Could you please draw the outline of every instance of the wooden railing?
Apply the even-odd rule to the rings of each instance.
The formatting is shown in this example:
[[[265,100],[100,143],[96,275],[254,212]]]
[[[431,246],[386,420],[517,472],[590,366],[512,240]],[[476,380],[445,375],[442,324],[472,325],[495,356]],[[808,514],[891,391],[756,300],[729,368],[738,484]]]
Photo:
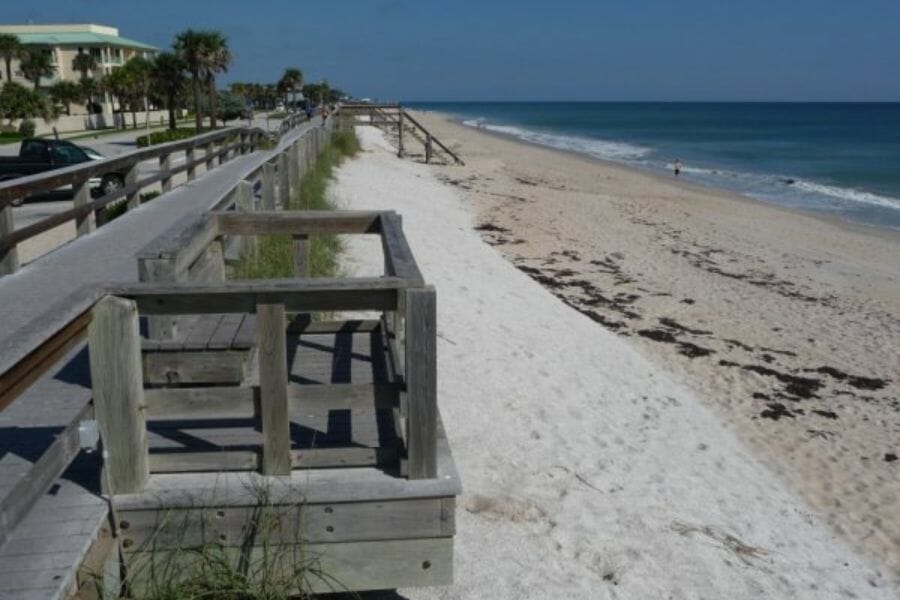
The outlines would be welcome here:
[[[73,290],[61,290],[59,312],[70,315],[64,322],[55,319],[40,323],[41,333],[32,335],[33,341],[19,349],[11,360],[0,366],[0,413],[43,376],[58,366],[60,361],[86,340],[96,303],[107,294],[104,284]],[[216,202],[216,209],[251,210],[256,207],[254,189],[259,188],[261,193],[261,208],[275,209],[276,204],[286,205],[289,197],[298,189],[301,175],[315,160],[327,141],[330,128],[312,128],[276,155],[263,160]],[[0,492],[0,546],[4,543],[14,528],[80,452],[79,429],[84,421],[93,418],[93,405],[89,404],[66,426],[30,469],[28,476],[12,489]],[[227,152],[235,152],[244,144],[248,149],[262,138],[259,130],[232,128],[102,161],[107,164],[133,166],[149,157],[170,155],[178,149],[189,154],[196,149],[204,150],[203,155],[180,166],[177,170],[192,172],[192,168],[209,160],[224,159]],[[84,179],[104,170],[98,162],[0,184],[0,215],[11,215],[11,199],[30,190],[45,189]],[[281,129],[282,135],[306,119],[304,115],[294,115],[286,119]],[[195,246],[195,229],[181,234]],[[90,212],[98,207],[90,203],[83,211]],[[131,191],[127,189],[117,194],[118,199]],[[139,260],[139,270],[149,267]],[[236,136],[237,141],[227,141],[228,136]],[[106,202],[107,198],[99,198],[96,203]]]
[[[140,191],[158,183],[163,194],[172,188],[173,176],[185,172],[188,182],[195,178],[197,167],[204,166],[208,171],[234,157],[255,151],[261,139],[267,138],[269,134],[258,128],[236,127],[199,135],[185,140],[158,145],[119,156],[80,164],[35,175],[0,182],[0,276],[18,271],[20,265],[18,250],[19,244],[67,222],[75,221],[77,236],[87,235],[106,221],[106,211],[112,203],[125,202],[127,211],[140,206]],[[13,205],[16,201],[41,194],[49,193],[63,186],[73,186],[73,207],[21,228],[15,228]],[[90,180],[108,174],[116,174],[124,183],[120,189],[97,198],[92,198]],[[306,118],[300,115],[290,115],[280,125],[279,138],[295,127]],[[157,173],[142,177],[139,173],[140,162],[157,160],[160,168]],[[178,153],[184,153],[184,162],[176,166],[171,159]]]
[[[455,161],[458,165],[465,165],[464,161],[444,144],[399,104],[349,103],[344,103],[342,107],[342,119],[345,125],[358,115],[368,116],[369,120],[364,123],[379,126],[390,126],[398,128],[398,156],[402,158],[406,152],[405,148],[404,135],[408,134],[419,135],[424,148],[426,163],[430,163],[434,154],[434,145],[436,145]]]
[[[116,493],[140,490],[151,471],[179,472],[202,463],[210,469],[259,469],[266,474],[282,474],[307,464],[290,450],[287,414],[299,396],[288,380],[286,356],[286,312],[373,310],[382,313],[379,327],[387,350],[392,392],[384,399],[402,415],[406,475],[411,479],[429,479],[437,476],[438,421],[436,399],[436,299],[434,289],[426,285],[402,230],[401,217],[393,212],[278,211],[298,188],[300,178],[326,144],[330,127],[312,129],[277,155],[262,161],[220,199],[215,209],[173,237],[164,234],[165,243],[138,256],[142,283],[101,285],[78,292],[67,307],[73,318],[52,328],[17,362],[0,374],[0,411],[84,340],[88,339],[94,400],[61,432],[18,486],[0,498],[0,545],[80,451],[79,430],[87,419],[96,419],[105,445],[109,489]],[[158,388],[145,390],[139,315],[148,316],[150,338],[173,337],[170,315],[207,314],[256,314],[257,387]],[[224,407],[242,406],[252,412],[258,394],[260,405],[259,419],[264,441],[258,461],[247,454],[220,452],[207,456],[189,455],[150,459],[145,418],[179,405],[179,411],[203,418]],[[302,265],[308,265],[306,237],[321,233],[380,235],[385,270],[382,277],[325,279],[309,278]],[[285,233],[294,237],[295,279],[260,281],[225,281],[224,249],[230,240]],[[192,394],[211,399],[211,404],[192,402]],[[332,389],[329,397],[350,392]]]

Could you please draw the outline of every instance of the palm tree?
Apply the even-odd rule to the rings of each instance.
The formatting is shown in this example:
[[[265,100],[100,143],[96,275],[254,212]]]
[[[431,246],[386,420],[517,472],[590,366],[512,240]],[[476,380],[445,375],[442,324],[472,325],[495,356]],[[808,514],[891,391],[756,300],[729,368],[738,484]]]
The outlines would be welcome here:
[[[0,35],[0,56],[5,61],[7,82],[12,82],[12,77],[11,64],[13,59],[19,57],[22,49],[21,43],[16,35],[4,33]]]
[[[289,94],[298,90],[302,87],[303,81],[303,76],[301,71],[296,68],[288,68],[285,71],[277,85],[278,92],[283,96],[285,108],[287,108],[289,103],[288,94]]]
[[[211,126],[215,127],[216,96],[215,89],[215,75],[226,70],[232,59],[225,36],[216,31],[187,29],[176,36],[173,46],[174,51],[184,62],[191,78],[194,100],[196,130],[202,129],[202,116],[200,107],[201,85],[206,84],[209,100],[209,109]]]
[[[94,71],[97,67],[97,63],[95,57],[88,53],[80,52],[74,57],[72,65],[73,69],[80,72],[81,80],[88,78],[88,73]]]
[[[186,82],[184,74],[185,64],[176,54],[168,52],[162,52],[155,57],[151,74],[151,81],[155,89],[164,96],[169,118],[169,129],[173,130],[177,128],[175,111],[178,97]]]
[[[191,80],[193,96],[195,117],[195,125],[198,132],[202,127],[202,116],[200,108],[200,98],[201,72],[203,67],[204,53],[203,32],[194,30],[189,28],[176,36],[173,46],[175,54],[182,60],[191,76]]]
[[[52,76],[55,72],[55,67],[50,54],[38,48],[26,50],[21,58],[20,67],[27,80],[33,82],[35,91],[39,89],[41,79]]]
[[[210,125],[212,129],[216,128],[218,96],[215,85],[215,76],[219,73],[226,72],[232,61],[232,56],[228,47],[226,38],[220,32],[210,31],[205,34],[206,59],[204,66],[204,72],[208,90]]]
[[[49,88],[49,94],[53,101],[64,106],[67,115],[71,115],[71,104],[79,102],[84,98],[84,94],[82,86],[77,83],[70,81],[59,81]]]
[[[95,57],[89,53],[79,52],[73,60],[72,65],[73,69],[80,72],[80,81],[82,89],[87,101],[88,109],[88,113],[91,114],[91,106],[93,102],[92,86],[87,83],[88,77],[88,73],[94,71],[97,67],[97,63]]]

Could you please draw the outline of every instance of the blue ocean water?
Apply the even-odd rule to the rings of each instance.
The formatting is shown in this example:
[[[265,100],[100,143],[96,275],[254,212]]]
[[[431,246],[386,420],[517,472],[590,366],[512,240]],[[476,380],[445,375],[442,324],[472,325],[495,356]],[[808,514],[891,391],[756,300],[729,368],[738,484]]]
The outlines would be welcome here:
[[[673,160],[681,160],[685,179],[731,190],[783,206],[819,211],[870,225],[900,229],[900,103],[563,103],[559,102],[491,103],[429,103],[409,103],[413,107],[452,114],[464,123],[539,144],[671,174]]]

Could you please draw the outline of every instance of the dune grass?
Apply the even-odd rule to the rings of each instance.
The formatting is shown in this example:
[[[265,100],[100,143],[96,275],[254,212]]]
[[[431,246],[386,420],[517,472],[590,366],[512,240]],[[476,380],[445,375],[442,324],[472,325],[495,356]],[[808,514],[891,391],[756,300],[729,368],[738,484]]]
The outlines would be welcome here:
[[[286,210],[331,210],[335,208],[328,198],[327,191],[334,170],[344,159],[354,156],[361,148],[354,132],[334,132],[330,144],[326,146],[312,167],[301,179],[298,192],[293,195]],[[293,276],[292,239],[290,235],[259,235],[256,257],[244,257],[236,266],[232,277],[239,279],[287,278]],[[309,236],[309,261],[311,277],[331,277],[339,275],[340,238],[332,234],[316,234]]]
[[[296,600],[312,598],[311,590],[324,584],[334,592],[346,591],[338,581],[322,570],[318,554],[309,550],[303,534],[305,505],[301,502],[291,505],[273,506],[266,489],[257,488],[257,501],[245,520],[231,531],[240,533],[240,538],[226,543],[222,536],[224,510],[214,507],[185,511],[161,511],[153,535],[132,555],[124,582],[126,589],[146,600]]]

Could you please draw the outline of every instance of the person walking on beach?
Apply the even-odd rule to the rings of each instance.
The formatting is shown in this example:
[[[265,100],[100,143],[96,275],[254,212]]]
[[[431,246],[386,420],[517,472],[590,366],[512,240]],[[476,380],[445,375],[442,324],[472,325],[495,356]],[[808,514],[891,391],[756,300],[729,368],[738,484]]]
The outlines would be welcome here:
[[[679,176],[681,171],[682,167],[681,161],[679,159],[675,159],[673,166],[675,177]]]

